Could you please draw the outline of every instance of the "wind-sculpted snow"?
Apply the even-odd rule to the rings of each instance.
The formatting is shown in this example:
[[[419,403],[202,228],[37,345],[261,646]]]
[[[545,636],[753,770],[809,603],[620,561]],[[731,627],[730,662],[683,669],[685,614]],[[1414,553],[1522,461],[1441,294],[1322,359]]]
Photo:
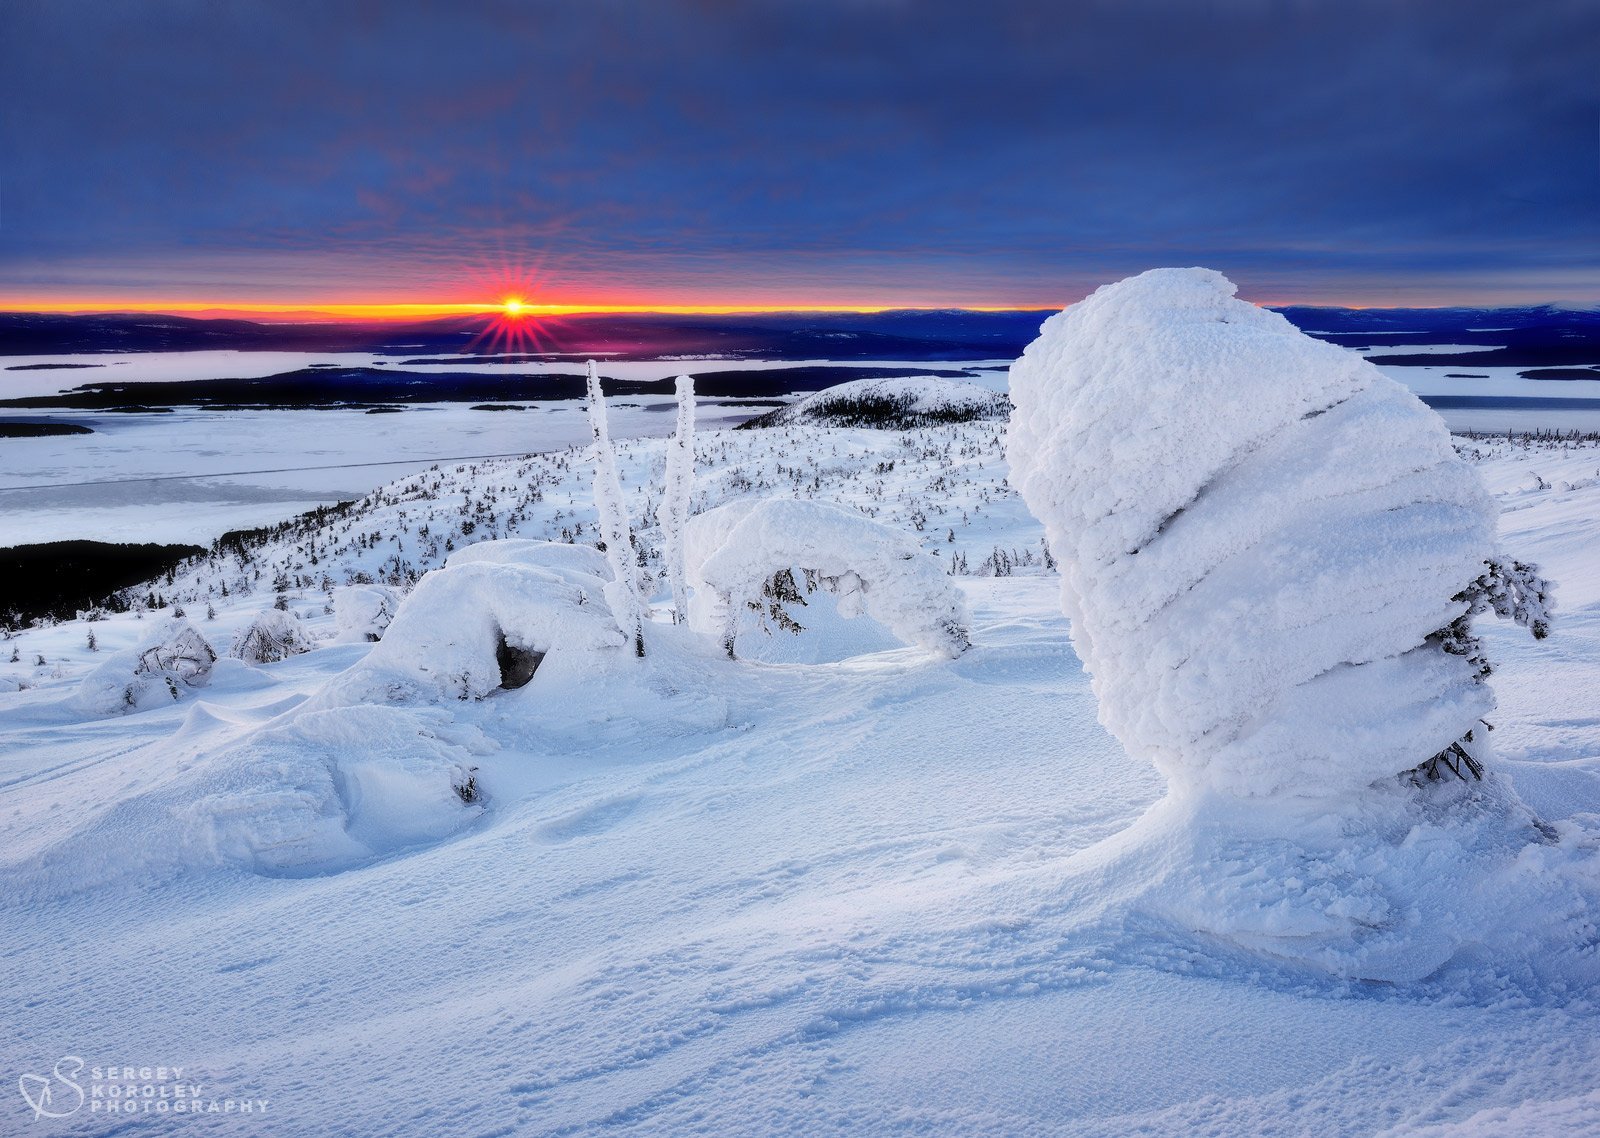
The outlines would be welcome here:
[[[1011,373],[1016,409],[1007,446],[1016,487],[1045,527],[1061,571],[1061,601],[1109,731],[1168,778],[1171,796],[1104,851],[1122,878],[1146,882],[1138,908],[1189,929],[1349,977],[1420,981],[1463,952],[1483,952],[1563,982],[1600,978],[1591,957],[1592,927],[1570,919],[1600,897],[1595,833],[1583,822],[1555,828],[1539,820],[1495,771],[1480,780],[1492,700],[1482,649],[1465,618],[1490,606],[1543,633],[1544,581],[1490,602],[1473,590],[1503,582],[1492,501],[1433,413],[1358,357],[1300,334],[1281,317],[1234,299],[1232,284],[1213,271],[1159,269],[1105,288],[1048,322]],[[1447,781],[1427,764],[1455,744],[1463,749]],[[1551,923],[1536,947],[1526,924],[1532,911]]]
[[[1156,270],[1106,288],[1049,321],[1011,372],[1015,412],[1007,445],[1014,483],[1046,529],[1062,575],[1062,600],[1108,727],[1131,751],[1152,761],[1174,784],[1247,795],[1341,796],[1418,765],[1467,735],[1492,708],[1492,695],[1465,656],[1448,654],[1430,639],[1467,610],[1459,595],[1495,556],[1494,509],[1470,467],[1456,457],[1444,425],[1411,394],[1353,354],[1301,334],[1281,316],[1233,298],[1233,286],[1216,272],[1197,270]]]
[[[797,569],[815,574],[838,599],[840,615],[848,617],[866,613],[908,642],[955,658],[970,646],[964,600],[938,562],[923,552],[913,537],[839,505],[791,499],[747,499],[690,519],[686,544],[690,579],[696,594],[691,605],[691,629],[719,636],[732,653],[738,612],[746,603],[763,603],[763,592],[775,574]]]

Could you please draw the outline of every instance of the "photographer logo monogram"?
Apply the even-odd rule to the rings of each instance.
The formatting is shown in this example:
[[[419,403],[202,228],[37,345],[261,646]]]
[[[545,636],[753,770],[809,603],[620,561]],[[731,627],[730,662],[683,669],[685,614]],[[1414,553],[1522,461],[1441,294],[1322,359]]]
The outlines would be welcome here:
[[[218,1096],[212,1087],[198,1082],[188,1068],[178,1065],[105,1064],[88,1067],[81,1057],[69,1055],[57,1060],[49,1075],[23,1073],[18,1080],[19,1091],[36,1119],[69,1117],[86,1109],[91,1114],[213,1114],[224,1115],[268,1113],[269,1099]]]

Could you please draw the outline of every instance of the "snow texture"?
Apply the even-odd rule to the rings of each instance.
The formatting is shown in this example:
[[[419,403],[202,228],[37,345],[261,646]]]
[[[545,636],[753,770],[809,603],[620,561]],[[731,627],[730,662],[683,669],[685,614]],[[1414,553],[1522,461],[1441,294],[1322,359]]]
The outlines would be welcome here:
[[[695,462],[694,437],[695,405],[693,378],[685,375],[676,379],[677,407],[677,430],[667,446],[663,498],[657,510],[657,520],[662,539],[662,553],[673,602],[673,621],[680,624],[687,619],[687,585],[684,546],[684,530],[690,514]]]
[[[914,537],[851,509],[829,503],[788,499],[745,499],[691,518],[686,544],[691,584],[695,590],[690,622],[695,630],[720,636],[731,655],[740,606],[763,603],[764,590],[775,574],[788,570],[811,571],[838,599],[838,614],[847,618],[866,613],[909,643],[956,658],[970,646],[965,601],[937,560],[925,554]]]
[[[316,646],[314,638],[293,612],[270,608],[261,612],[244,628],[237,633],[229,650],[230,656],[255,665],[273,663],[311,650]]]
[[[1014,412],[1007,445],[1014,483],[1046,531],[1061,570],[1062,604],[1100,704],[1102,721],[1132,753],[1152,761],[1174,785],[1251,796],[1344,796],[1423,762],[1465,736],[1494,705],[1472,665],[1429,640],[1468,609],[1458,595],[1496,555],[1494,508],[1474,473],[1454,452],[1443,423],[1413,395],[1352,353],[1301,334],[1282,316],[1236,299],[1232,283],[1209,269],[1161,269],[1111,285],[1048,321],[1011,372]]]
[[[79,708],[92,715],[124,714],[170,703],[209,683],[217,654],[201,634],[182,618],[170,617],[158,622],[135,648],[114,654],[87,674],[79,684],[74,700]]]
[[[643,656],[643,606],[637,585],[628,512],[608,427],[606,405],[595,361],[588,362],[588,407],[593,441],[595,465],[593,491],[612,579],[607,585],[606,597],[616,618],[619,630],[634,644],[636,654]]]

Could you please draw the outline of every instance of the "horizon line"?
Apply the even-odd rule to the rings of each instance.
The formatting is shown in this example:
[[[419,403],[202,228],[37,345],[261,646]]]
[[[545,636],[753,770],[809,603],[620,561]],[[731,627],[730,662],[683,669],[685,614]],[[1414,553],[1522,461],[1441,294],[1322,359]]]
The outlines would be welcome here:
[[[517,300],[515,307],[507,306],[512,297],[496,302],[439,302],[329,303],[85,300],[16,300],[0,297],[0,315],[166,315],[208,319],[266,319],[258,322],[307,323],[364,320],[387,322],[460,316],[497,316],[509,319],[595,315],[685,315],[866,314],[953,311],[996,313],[1057,312],[1078,302],[1002,305],[986,304],[851,304],[847,303],[727,304],[540,303]],[[1550,307],[1590,310],[1600,306],[1553,299],[1531,303],[1463,304],[1354,303],[1256,300],[1251,302],[1262,308],[1321,308],[1351,310],[1481,310]]]

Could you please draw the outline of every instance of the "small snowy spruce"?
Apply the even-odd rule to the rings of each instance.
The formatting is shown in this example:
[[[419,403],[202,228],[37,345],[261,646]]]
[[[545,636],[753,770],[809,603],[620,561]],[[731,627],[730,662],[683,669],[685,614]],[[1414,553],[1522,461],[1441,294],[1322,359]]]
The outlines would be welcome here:
[[[1280,315],[1236,299],[1230,281],[1205,269],[1160,269],[1111,285],[1049,320],[1010,373],[1014,410],[1007,442],[1013,482],[1047,532],[1076,649],[1093,678],[1102,721],[1131,752],[1151,760],[1176,787],[1253,796],[1344,796],[1385,778],[1416,771],[1438,777],[1440,756],[1464,779],[1480,774],[1492,696],[1469,618],[1488,607],[1545,634],[1549,588],[1533,568],[1506,559],[1495,544],[1495,508],[1473,471],[1455,453],[1444,424],[1411,393],[1352,352],[1305,336]]]

